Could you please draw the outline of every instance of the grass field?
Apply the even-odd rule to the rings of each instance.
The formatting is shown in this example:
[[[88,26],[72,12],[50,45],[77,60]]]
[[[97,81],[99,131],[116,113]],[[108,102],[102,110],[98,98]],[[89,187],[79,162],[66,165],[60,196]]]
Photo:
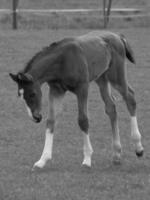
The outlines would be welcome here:
[[[86,30],[62,30],[54,31],[50,30],[38,31],[21,31],[14,32],[10,30],[6,31],[0,31],[0,106],[0,171],[0,199],[5,200],[95,200],[149,200],[150,192],[150,127],[150,91],[150,39],[149,35],[150,29],[123,29],[118,31],[124,33],[129,40],[135,52],[137,63],[136,67],[128,63],[128,75],[129,81],[135,90],[138,108],[138,117],[139,125],[143,138],[143,144],[145,148],[145,155],[140,160],[136,158],[132,144],[130,140],[130,128],[129,117],[124,104],[116,92],[117,100],[117,107],[119,116],[121,140],[123,145],[123,151],[122,164],[118,166],[113,165],[112,161],[111,142],[111,131],[109,121],[107,117],[104,113],[104,106],[102,101],[99,97],[97,86],[92,84],[90,88],[89,99],[90,127],[91,139],[94,150],[93,161],[91,171],[81,167],[82,157],[82,136],[77,124],[77,110],[76,99],[72,94],[68,93],[65,99],[63,116],[62,117],[55,134],[53,157],[52,162],[48,163],[45,169],[39,172],[31,172],[32,166],[41,154],[44,142],[45,121],[38,126],[29,120],[24,107],[21,102],[17,99],[16,86],[10,79],[8,75],[9,72],[15,72],[23,68],[24,64],[38,51],[44,46],[55,40],[68,36],[79,35],[88,31]],[[43,85],[43,113],[46,118],[47,100],[47,87]]]

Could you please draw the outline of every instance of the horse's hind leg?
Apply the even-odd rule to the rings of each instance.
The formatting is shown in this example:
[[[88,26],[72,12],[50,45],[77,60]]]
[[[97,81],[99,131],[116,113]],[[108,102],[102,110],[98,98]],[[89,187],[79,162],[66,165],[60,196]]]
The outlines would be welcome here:
[[[89,129],[88,114],[87,100],[88,96],[88,86],[87,84],[83,84],[76,92],[78,104],[78,123],[80,128],[83,132],[83,152],[84,158],[82,164],[83,165],[87,165],[85,166],[91,167],[91,157],[93,152],[93,148],[92,147],[88,130]]]
[[[113,99],[111,95],[110,86],[109,88],[109,83],[105,77],[105,74],[96,81],[97,85],[98,84],[102,98],[105,104],[105,111],[108,116],[109,116],[111,124],[113,136],[112,140],[113,150],[113,159],[115,163],[120,163],[122,147],[121,146],[119,131],[118,124],[117,116],[116,107],[114,103]]]
[[[54,130],[57,122],[58,120],[58,118],[62,111],[62,102],[64,95],[64,93],[58,93],[52,88],[51,87],[49,94],[49,104],[48,117],[46,127],[45,138],[45,142],[42,154],[40,158],[34,165],[33,170],[36,166],[38,168],[42,168],[46,165],[47,161],[52,159],[52,155],[53,141]]]
[[[130,114],[131,118],[131,137],[135,145],[136,151],[136,155],[139,157],[143,155],[143,151],[144,151],[141,141],[141,135],[139,130],[137,121],[136,106],[136,101],[134,96],[134,92],[132,88],[122,79],[122,83],[116,86],[116,88],[121,94],[122,95],[125,102],[127,106],[127,108]]]

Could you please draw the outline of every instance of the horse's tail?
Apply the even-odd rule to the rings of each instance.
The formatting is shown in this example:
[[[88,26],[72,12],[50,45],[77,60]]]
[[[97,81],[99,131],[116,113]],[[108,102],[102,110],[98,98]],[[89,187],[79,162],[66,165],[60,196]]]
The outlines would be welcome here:
[[[126,54],[126,56],[129,60],[130,61],[135,64],[136,63],[133,51],[129,43],[123,34],[120,34],[121,41],[123,42],[125,48]]]

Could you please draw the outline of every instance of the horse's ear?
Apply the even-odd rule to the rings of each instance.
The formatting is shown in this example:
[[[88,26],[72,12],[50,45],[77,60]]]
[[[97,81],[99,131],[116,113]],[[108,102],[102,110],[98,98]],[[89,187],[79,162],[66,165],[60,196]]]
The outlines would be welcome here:
[[[10,73],[9,74],[13,81],[17,82],[18,84],[21,83],[25,83],[23,84],[29,83],[33,83],[33,77],[29,74],[26,73],[26,74],[19,72],[18,74],[14,74]]]
[[[17,82],[17,84],[19,80],[18,79],[18,75],[16,74],[9,73],[9,75],[13,81]]]
[[[25,73],[18,73],[18,75],[17,75],[20,82],[29,83],[33,83],[33,79],[32,75],[31,75],[27,73],[23,74]]]

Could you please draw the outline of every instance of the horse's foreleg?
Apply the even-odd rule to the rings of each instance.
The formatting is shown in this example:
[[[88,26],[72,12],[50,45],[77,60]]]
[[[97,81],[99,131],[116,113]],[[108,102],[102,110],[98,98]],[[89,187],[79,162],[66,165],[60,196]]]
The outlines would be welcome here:
[[[49,109],[47,123],[46,125],[45,140],[44,148],[42,154],[40,158],[34,165],[34,167],[42,168],[46,165],[47,161],[52,159],[53,142],[54,130],[55,126],[57,122],[58,118],[62,111],[62,99],[64,96],[64,94],[58,96],[58,94],[56,98],[51,91],[49,95]]]
[[[39,160],[34,164],[33,169],[36,167],[39,168],[43,168],[49,159],[50,160],[52,158],[52,154],[53,140],[53,132],[51,132],[49,128],[47,128],[45,134],[45,142],[43,151],[41,156]]]
[[[108,116],[109,116],[111,124],[113,137],[112,138],[113,151],[114,151],[113,159],[115,163],[120,163],[122,149],[120,139],[118,124],[117,116],[116,107],[113,101],[113,99],[111,93],[110,87],[108,81],[104,78],[106,77],[101,77],[96,81],[99,87],[102,98],[105,104],[105,111]]]
[[[91,167],[91,157],[93,153],[93,149],[91,143],[89,133],[83,133],[83,143],[84,141],[83,150],[84,158],[82,164],[83,165],[87,165],[85,166]]]
[[[83,132],[83,153],[84,157],[83,160],[82,165],[87,165],[85,166],[91,167],[91,158],[93,151],[92,145],[91,144],[90,137],[88,132],[89,126],[87,110],[87,105],[88,89],[86,83],[85,86],[82,86],[77,93],[78,107],[78,121],[80,128]]]

